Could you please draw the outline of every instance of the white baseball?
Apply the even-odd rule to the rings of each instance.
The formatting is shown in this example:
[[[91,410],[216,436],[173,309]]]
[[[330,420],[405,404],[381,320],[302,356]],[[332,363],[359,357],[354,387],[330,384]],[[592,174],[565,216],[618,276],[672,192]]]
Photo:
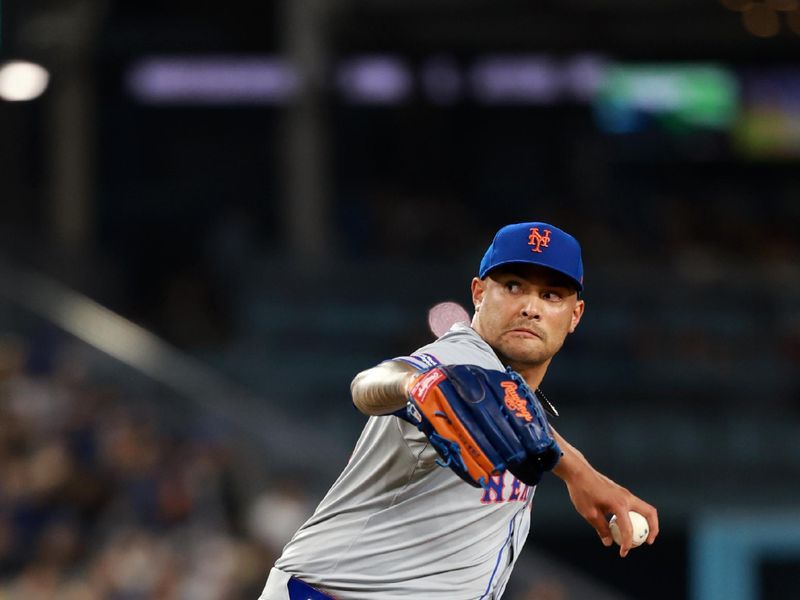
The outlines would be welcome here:
[[[633,531],[632,540],[632,546],[636,547],[645,542],[649,534],[649,526],[645,517],[638,513],[633,511],[629,511],[629,515]],[[614,541],[617,545],[621,545],[621,533],[617,521],[616,515],[613,515],[609,523],[609,527]]]

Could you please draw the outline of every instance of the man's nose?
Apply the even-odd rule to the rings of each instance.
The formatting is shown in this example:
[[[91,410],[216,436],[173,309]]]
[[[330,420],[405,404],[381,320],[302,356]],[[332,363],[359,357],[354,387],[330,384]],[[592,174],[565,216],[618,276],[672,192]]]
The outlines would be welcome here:
[[[541,317],[541,310],[540,303],[538,298],[530,297],[522,309],[522,315],[526,318],[533,319],[538,321]]]

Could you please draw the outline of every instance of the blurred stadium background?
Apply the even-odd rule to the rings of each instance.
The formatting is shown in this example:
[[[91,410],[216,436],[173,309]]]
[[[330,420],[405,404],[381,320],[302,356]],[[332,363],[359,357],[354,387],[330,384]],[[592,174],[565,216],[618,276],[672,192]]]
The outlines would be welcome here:
[[[349,404],[348,385],[355,372],[428,341],[427,309],[445,299],[469,305],[469,283],[491,234],[506,222],[547,219],[576,234],[585,248],[588,311],[583,323],[555,362],[544,388],[563,413],[556,424],[599,468],[660,508],[662,532],[657,544],[620,561],[573,512],[562,486],[552,479],[538,489],[531,537],[507,595],[510,600],[672,599],[713,600],[797,599],[800,579],[800,21],[797,0],[569,0],[536,2],[467,0],[303,0],[217,3],[92,0],[0,0],[0,599],[255,599],[280,547],[337,476],[365,420]]]

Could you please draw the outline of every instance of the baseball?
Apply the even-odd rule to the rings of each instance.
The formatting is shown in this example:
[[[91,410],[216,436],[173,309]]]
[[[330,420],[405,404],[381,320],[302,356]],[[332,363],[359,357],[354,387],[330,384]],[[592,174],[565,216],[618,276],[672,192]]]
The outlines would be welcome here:
[[[629,515],[632,526],[633,533],[632,538],[632,546],[635,547],[644,543],[648,536],[649,532],[649,528],[648,523],[644,516],[634,511],[629,511]],[[614,514],[609,523],[609,527],[614,541],[617,545],[621,545],[621,535],[619,527],[617,523],[617,518]]]

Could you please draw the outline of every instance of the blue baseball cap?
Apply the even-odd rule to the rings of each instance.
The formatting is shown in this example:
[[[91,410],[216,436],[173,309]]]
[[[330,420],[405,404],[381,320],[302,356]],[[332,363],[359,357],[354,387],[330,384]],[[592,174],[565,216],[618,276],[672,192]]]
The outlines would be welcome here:
[[[529,222],[507,225],[498,231],[480,263],[479,276],[482,280],[494,268],[504,265],[519,263],[525,263],[537,265],[552,269],[568,277],[576,286],[579,292],[583,291],[583,266],[580,245],[574,237],[555,226],[542,222]]]

